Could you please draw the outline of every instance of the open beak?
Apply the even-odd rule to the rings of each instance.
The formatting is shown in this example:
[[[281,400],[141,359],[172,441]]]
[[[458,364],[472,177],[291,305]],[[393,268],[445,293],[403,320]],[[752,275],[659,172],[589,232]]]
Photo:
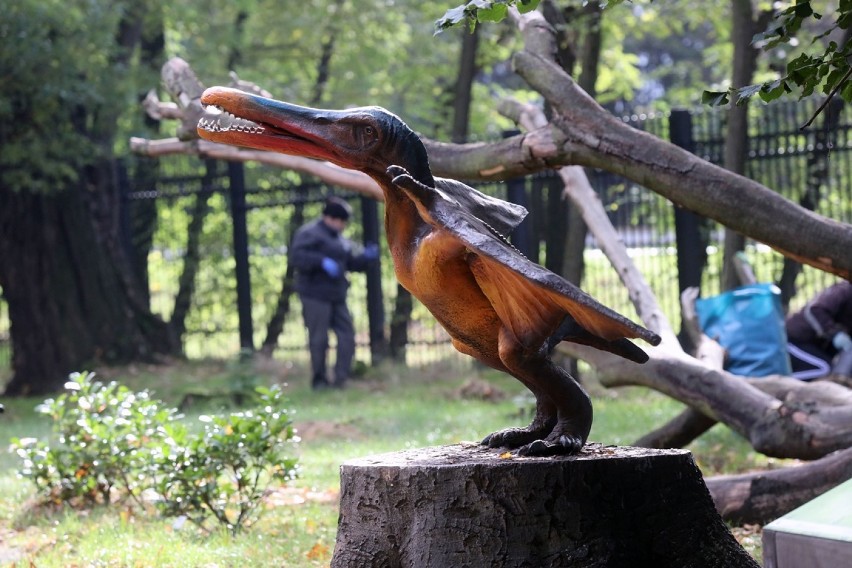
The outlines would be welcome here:
[[[335,124],[344,113],[298,106],[251,94],[235,89],[223,87],[210,87],[202,94],[201,101],[205,112],[198,122],[197,131],[201,138],[215,142],[314,158],[331,161],[345,166],[335,152],[329,126]]]

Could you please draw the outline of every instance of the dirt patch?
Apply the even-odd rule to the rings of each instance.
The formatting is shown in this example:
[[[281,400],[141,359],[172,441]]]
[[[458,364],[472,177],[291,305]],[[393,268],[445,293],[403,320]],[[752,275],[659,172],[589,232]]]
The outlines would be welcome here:
[[[339,490],[335,489],[330,489],[323,491],[305,488],[284,486],[268,490],[265,495],[265,501],[268,505],[273,507],[280,506],[294,506],[309,503],[337,503],[339,500]]]
[[[453,398],[465,400],[478,400],[494,402],[501,401],[507,398],[506,393],[485,380],[477,378],[470,378],[452,393]]]
[[[365,436],[361,430],[353,422],[343,423],[328,421],[307,421],[294,423],[294,427],[298,436],[304,441],[308,441],[324,439],[364,440]]]

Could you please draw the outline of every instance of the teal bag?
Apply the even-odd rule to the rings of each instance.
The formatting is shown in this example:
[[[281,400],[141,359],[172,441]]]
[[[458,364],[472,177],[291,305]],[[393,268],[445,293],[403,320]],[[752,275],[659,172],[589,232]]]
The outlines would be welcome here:
[[[696,309],[701,327],[705,335],[719,342],[727,352],[725,369],[733,374],[752,377],[761,377],[774,374],[788,375],[792,372],[788,352],[783,310],[780,299],[780,289],[773,284],[754,284],[737,288],[709,298],[696,300]]]

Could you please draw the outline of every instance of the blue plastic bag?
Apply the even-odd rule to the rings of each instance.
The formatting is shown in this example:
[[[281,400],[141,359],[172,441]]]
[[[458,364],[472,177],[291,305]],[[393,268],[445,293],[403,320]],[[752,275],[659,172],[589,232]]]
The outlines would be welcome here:
[[[779,288],[772,284],[755,284],[740,287],[709,298],[696,300],[696,308],[701,328],[705,334],[719,342],[727,350],[725,369],[734,374],[752,377],[760,377],[775,374],[788,375],[792,373],[787,347],[787,341]]]

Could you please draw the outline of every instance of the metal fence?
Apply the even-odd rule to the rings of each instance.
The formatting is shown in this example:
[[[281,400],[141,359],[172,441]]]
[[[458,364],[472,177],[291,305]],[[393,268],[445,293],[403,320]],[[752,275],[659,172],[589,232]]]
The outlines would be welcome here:
[[[146,175],[130,175],[127,190],[127,242],[134,246],[147,241],[146,256],[140,260],[147,274],[152,310],[170,319],[185,254],[189,222],[199,206],[205,207],[204,226],[199,236],[200,258],[192,306],[186,317],[185,350],[190,358],[232,356],[248,343],[258,347],[278,304],[286,263],[286,243],[294,225],[318,216],[324,196],[337,193],[352,201],[356,219],[383,213],[365,211],[367,201],[292,173],[249,164],[239,173],[234,166],[184,157],[171,157],[130,169]],[[811,127],[801,129],[822,101],[813,99],[754,106],[751,113],[747,175],[794,201],[825,216],[852,223],[852,141],[849,134],[852,123],[841,120],[840,103],[833,103]],[[676,329],[680,322],[678,259],[707,255],[706,265],[699,277],[703,296],[719,293],[723,228],[711,220],[691,219],[703,235],[702,250],[677,250],[677,210],[670,202],[636,183],[602,171],[588,171],[589,177],[637,266],[645,276]],[[567,208],[557,176],[539,175],[512,182],[516,197],[519,187],[528,208],[534,258],[554,269],[565,250],[557,236],[566,232]],[[718,109],[627,117],[629,124],[688,148],[700,157],[721,164],[724,145],[725,113]],[[806,266],[797,273],[781,256],[760,244],[748,241],[746,252],[759,281],[779,283],[793,275],[790,309],[798,309],[814,293],[837,279]],[[449,345],[448,336],[416,301],[409,329],[408,364],[417,365],[440,361],[461,361]],[[591,236],[587,238],[583,289],[629,317],[635,315],[626,292]],[[279,357],[299,364],[307,359],[298,301],[294,296],[277,345]],[[371,331],[365,279],[356,273],[349,299],[358,334],[358,358],[369,362]],[[384,261],[379,279],[379,299],[387,325],[398,291],[389,261]],[[0,300],[0,368],[9,366],[9,325],[6,305]],[[504,198],[511,193],[505,184],[484,184],[479,189]],[[357,242],[365,239],[365,228],[353,223],[348,235]],[[242,229],[236,225],[234,213],[244,213]],[[242,263],[233,244],[249,253]],[[248,322],[236,314],[250,310]]]

